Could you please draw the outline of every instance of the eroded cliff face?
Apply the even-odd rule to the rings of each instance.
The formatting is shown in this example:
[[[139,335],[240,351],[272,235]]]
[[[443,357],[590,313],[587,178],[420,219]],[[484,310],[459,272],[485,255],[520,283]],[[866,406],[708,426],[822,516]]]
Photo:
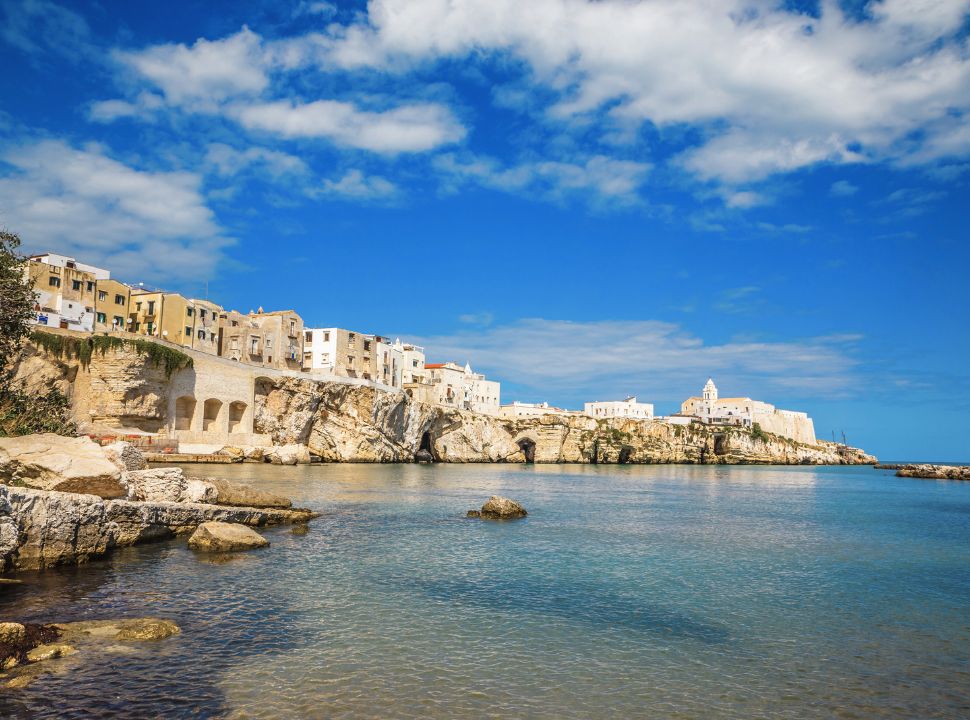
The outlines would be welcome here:
[[[386,392],[370,387],[292,377],[276,377],[257,380],[253,397],[255,432],[271,436],[275,445],[303,445],[326,462],[411,462],[422,448],[440,462],[705,463],[855,464],[875,462],[875,458],[857,450],[825,442],[809,446],[771,434],[754,435],[746,430],[717,428],[695,424],[684,426],[652,421],[617,420],[601,421],[579,416],[549,416],[524,420],[507,420],[418,403],[401,392]],[[32,348],[18,366],[18,376],[23,383],[60,384],[70,398],[75,419],[81,426],[92,424],[155,430],[166,426],[171,380],[144,356],[124,349],[93,356],[88,368],[58,360]]]

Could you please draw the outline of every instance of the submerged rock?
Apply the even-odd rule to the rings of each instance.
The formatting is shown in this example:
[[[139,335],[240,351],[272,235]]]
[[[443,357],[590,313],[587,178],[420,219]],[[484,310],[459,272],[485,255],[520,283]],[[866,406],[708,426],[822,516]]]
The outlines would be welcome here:
[[[179,626],[173,622],[158,618],[149,618],[83,621],[54,624],[56,628],[62,632],[64,638],[76,642],[94,639],[102,639],[126,641],[149,641],[165,639],[181,632]]]
[[[40,662],[46,660],[73,655],[78,651],[71,645],[60,643],[41,644],[34,648],[27,653],[27,660],[30,662]]]
[[[43,490],[89,494],[108,499],[126,497],[127,489],[121,481],[121,469],[109,460],[100,446],[86,437],[74,438],[45,433],[11,438],[0,438],[0,481],[7,484]]]
[[[466,517],[471,518],[480,518],[482,513],[478,510],[470,510],[466,513]]]
[[[484,519],[514,519],[524,517],[528,514],[524,507],[516,501],[500,496],[491,496],[482,507],[480,511],[479,516]]]
[[[188,545],[191,549],[202,552],[233,552],[260,548],[270,545],[269,541],[245,525],[215,521],[201,524],[189,538]]]

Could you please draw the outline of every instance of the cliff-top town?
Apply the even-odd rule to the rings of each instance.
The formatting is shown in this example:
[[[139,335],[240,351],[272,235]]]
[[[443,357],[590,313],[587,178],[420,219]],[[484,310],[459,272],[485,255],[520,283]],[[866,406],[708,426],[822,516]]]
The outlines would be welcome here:
[[[598,419],[658,420],[681,426],[694,422],[760,429],[810,445],[816,442],[813,421],[806,413],[778,409],[770,404],[745,397],[720,398],[712,378],[704,385],[701,396],[686,399],[678,413],[656,418],[653,405],[630,397],[620,401],[586,402],[583,411],[562,409],[543,403],[500,403],[500,383],[473,371],[469,363],[426,363],[425,348],[380,335],[335,328],[308,328],[295,310],[236,312],[211,301],[184,297],[177,293],[130,285],[111,278],[110,270],[86,264],[66,255],[46,253],[30,257],[25,270],[36,291],[34,324],[86,333],[131,334],[160,340],[176,346],[250,366],[317,379],[335,379],[402,391],[419,402],[510,419],[531,418],[547,415],[582,415]]]

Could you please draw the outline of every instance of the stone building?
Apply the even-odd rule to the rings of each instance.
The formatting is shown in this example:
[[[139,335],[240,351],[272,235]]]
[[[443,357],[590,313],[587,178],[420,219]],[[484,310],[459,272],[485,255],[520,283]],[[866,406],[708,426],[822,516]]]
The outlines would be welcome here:
[[[128,285],[112,279],[99,279],[96,283],[95,308],[95,319],[94,330],[98,332],[114,331],[116,332],[128,330],[129,308],[131,289]]]
[[[185,348],[190,348],[213,355],[218,354],[218,338],[213,325],[212,314],[221,308],[210,301],[191,300],[177,293],[139,288],[130,289],[128,332],[151,337],[157,337]],[[205,321],[201,322],[203,310]]]
[[[806,413],[779,409],[768,403],[745,397],[721,398],[713,381],[710,377],[703,388],[701,397],[689,397],[681,406],[681,415],[694,417],[707,424],[726,425],[734,425],[751,428],[756,424],[763,430],[808,444],[816,444],[816,439],[813,421]]]
[[[252,313],[246,315],[233,311],[224,311],[219,315],[218,346],[220,355],[229,359],[261,367],[270,367],[282,370],[299,370],[303,369],[304,347],[304,331],[302,319],[294,310]]]
[[[654,418],[654,405],[647,403],[638,403],[636,396],[631,396],[622,401],[598,401],[584,404],[584,414],[597,419],[619,418],[644,420]]]
[[[453,362],[434,364],[426,364],[425,369],[432,385],[429,395],[435,404],[447,407],[452,407],[492,415],[498,415],[500,410],[500,383],[486,379],[484,375],[474,373],[468,363],[463,367]]]
[[[527,403],[515,401],[513,403],[501,406],[498,415],[503,418],[510,419],[535,418],[547,415],[567,416],[572,415],[577,415],[577,412],[551,406],[547,402],[539,403]]]
[[[378,336],[351,331],[340,328],[306,329],[304,336],[303,368],[312,373],[378,381],[383,374],[378,372]]]
[[[51,253],[46,253],[29,257],[25,270],[26,277],[33,283],[36,294],[34,324],[86,332],[95,330],[97,286],[98,280],[108,280],[111,273],[107,270],[78,262],[72,257]]]

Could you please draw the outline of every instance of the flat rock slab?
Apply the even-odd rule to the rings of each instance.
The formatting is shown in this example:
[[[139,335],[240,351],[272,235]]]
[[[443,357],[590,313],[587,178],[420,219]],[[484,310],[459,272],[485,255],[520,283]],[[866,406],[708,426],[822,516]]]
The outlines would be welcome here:
[[[108,499],[126,497],[127,489],[121,481],[121,469],[109,460],[100,446],[86,437],[74,438],[45,433],[11,438],[0,438],[0,482],[42,490],[88,494]]]
[[[105,639],[127,641],[143,641],[164,639],[180,633],[180,627],[171,621],[157,618],[141,618],[137,619],[105,620],[85,621],[55,624],[54,627],[62,631],[62,637],[72,639]]]
[[[191,549],[202,552],[234,552],[255,549],[268,546],[270,542],[247,526],[239,524],[214,521],[201,524],[193,533],[189,539],[188,545]]]

